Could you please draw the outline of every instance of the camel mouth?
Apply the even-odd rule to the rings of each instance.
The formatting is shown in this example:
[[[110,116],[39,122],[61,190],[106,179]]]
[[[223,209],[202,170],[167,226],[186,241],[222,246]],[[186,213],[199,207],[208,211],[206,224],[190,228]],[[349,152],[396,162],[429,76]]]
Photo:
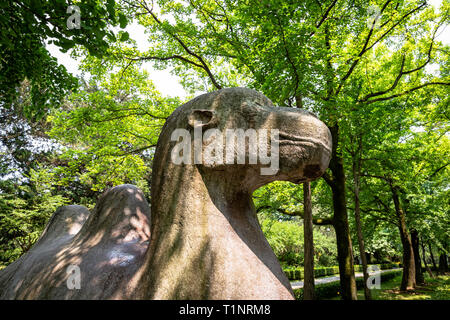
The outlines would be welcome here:
[[[322,148],[326,153],[331,154],[331,148],[323,142],[321,140],[311,137],[307,137],[297,136],[290,134],[282,132],[279,132],[279,138],[278,140],[279,146],[284,145],[295,145],[304,147],[305,146],[316,148]]]

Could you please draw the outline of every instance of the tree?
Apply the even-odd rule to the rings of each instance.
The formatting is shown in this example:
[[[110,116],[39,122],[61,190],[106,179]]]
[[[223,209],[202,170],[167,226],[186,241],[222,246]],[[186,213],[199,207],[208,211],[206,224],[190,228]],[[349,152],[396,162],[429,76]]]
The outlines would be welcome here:
[[[311,189],[310,182],[303,183],[304,203],[304,213],[303,217],[304,231],[304,279],[303,296],[304,300],[315,300],[314,277],[314,252],[313,229],[313,223],[311,201]]]
[[[8,108],[17,96],[17,89],[25,78],[29,81],[31,98],[24,111],[28,118],[36,117],[41,119],[45,114],[47,109],[60,103],[67,92],[77,87],[77,81],[73,76],[69,75],[64,67],[58,64],[55,58],[51,57],[45,46],[45,42],[53,43],[65,52],[77,45],[81,45],[87,48],[91,54],[101,56],[108,46],[108,42],[116,39],[114,33],[107,26],[120,24],[122,28],[126,26],[127,22],[126,16],[116,11],[117,6],[114,0],[108,0],[105,4],[101,1],[91,0],[76,2],[76,9],[72,1],[62,0],[49,1],[39,0],[25,0],[17,1],[7,0],[0,3],[0,54],[1,58],[0,67],[0,100],[3,108]],[[72,14],[80,14],[80,25],[68,25]]]
[[[442,186],[438,173],[446,168],[446,156],[448,145],[448,138],[444,136],[435,128],[431,128],[429,132],[415,132],[411,130],[413,123],[417,124],[417,120],[414,116],[423,107],[419,107],[409,115],[400,122],[390,120],[395,125],[400,125],[400,129],[394,133],[390,130],[384,131],[387,135],[381,140],[379,140],[377,149],[373,148],[366,156],[365,177],[375,179],[381,183],[382,188],[374,189],[377,183],[374,179],[368,188],[370,207],[369,211],[397,225],[399,229],[403,248],[403,276],[401,290],[413,290],[416,283],[416,278],[421,281],[421,266],[418,257],[418,243],[414,243],[418,230],[431,235],[430,220],[436,217],[438,221],[445,223],[448,218],[446,213],[441,216],[439,212],[443,210],[447,212],[446,208],[441,208],[444,202],[431,200],[430,194],[430,184],[435,185],[435,192],[441,196],[446,193],[445,189],[446,182]],[[395,212],[394,221],[390,216],[389,212]],[[417,265],[420,269],[417,274],[415,269]],[[438,234],[446,234],[439,229]],[[417,106],[423,106],[420,102]]]
[[[352,167],[354,190],[354,204],[355,206],[354,211],[357,234],[359,251],[360,255],[361,263],[363,268],[364,286],[364,292],[366,300],[371,300],[371,293],[368,284],[369,277],[368,270],[368,265],[367,261],[366,252],[362,231],[360,203],[360,180],[362,161],[362,138],[361,134],[357,137],[358,141],[356,151],[350,152],[352,156]]]
[[[419,243],[419,238],[417,230],[413,229],[412,229],[410,233],[414,256],[415,272],[415,278],[416,284],[423,284],[424,282],[424,276],[423,276],[421,260],[419,251],[420,241]]]
[[[336,265],[336,250],[333,238],[334,234],[328,226],[330,222],[325,218],[321,218],[320,210],[329,211],[329,203],[324,204],[313,194],[318,195],[322,194],[323,183],[313,182],[311,188],[314,192],[310,192],[311,196],[311,201],[305,200],[305,192],[304,185],[297,185],[286,182],[275,182],[258,189],[253,195],[257,212],[259,217],[262,222],[262,228],[264,233],[275,252],[279,258],[281,263],[289,266],[296,265],[304,266],[306,274],[307,262],[306,251],[312,249],[313,257],[313,261],[310,267],[312,271],[314,266],[332,266]],[[299,223],[298,232],[302,231],[296,240],[297,247],[289,245],[291,251],[295,253],[289,263],[286,263],[286,258],[277,254],[281,243],[292,237],[287,237],[285,232],[276,233],[272,228],[266,226],[278,225],[277,221],[298,221],[299,219],[304,221]],[[305,233],[306,232],[304,209],[310,203],[313,230],[310,230],[310,234],[306,240]]]
[[[133,183],[148,191],[147,182],[151,168],[153,153],[161,129],[167,117],[181,103],[175,98],[162,98],[149,79],[147,72],[139,72],[135,66],[115,72],[108,72],[91,81],[84,89],[71,95],[61,109],[53,111],[48,119],[53,127],[49,132],[51,137],[58,140],[64,147],[64,151],[58,157],[61,164],[57,169],[60,185],[67,186],[77,180],[95,191],[103,191],[109,187],[124,183]]]
[[[30,249],[39,237],[49,219],[59,206],[65,205],[69,202],[67,198],[57,193],[57,189],[52,183],[54,178],[51,170],[43,168],[36,170],[30,169],[29,183],[21,185],[7,190],[3,190],[0,194],[0,265],[6,265],[16,260]]]

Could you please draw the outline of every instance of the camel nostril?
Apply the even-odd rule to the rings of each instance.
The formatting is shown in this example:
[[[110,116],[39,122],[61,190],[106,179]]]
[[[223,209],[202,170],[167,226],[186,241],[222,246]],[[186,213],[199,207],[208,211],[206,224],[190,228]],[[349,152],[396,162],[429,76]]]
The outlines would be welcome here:
[[[315,164],[313,165],[307,165],[304,170],[304,176],[311,179],[318,178],[322,173],[322,171],[320,165]]]

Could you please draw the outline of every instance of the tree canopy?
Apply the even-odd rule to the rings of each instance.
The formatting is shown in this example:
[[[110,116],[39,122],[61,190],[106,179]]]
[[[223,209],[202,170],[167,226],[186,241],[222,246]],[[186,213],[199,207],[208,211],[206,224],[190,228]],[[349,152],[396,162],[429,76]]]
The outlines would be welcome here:
[[[356,299],[355,262],[361,260],[361,253],[353,248],[363,239],[365,252],[372,262],[404,262],[404,287],[413,280],[405,276],[413,269],[411,232],[417,232],[427,261],[437,255],[448,255],[450,250],[449,155],[450,102],[449,43],[442,40],[450,19],[450,1],[443,0],[437,8],[424,0],[328,0],[324,1],[262,0],[180,0],[52,1],[25,0],[1,2],[0,127],[0,263],[8,264],[28,250],[57,206],[72,203],[92,206],[98,196],[108,188],[123,183],[133,183],[143,189],[146,196],[151,198],[150,181],[154,149],[164,121],[175,109],[198,93],[239,86],[250,87],[262,92],[280,107],[302,108],[314,112],[330,129],[333,142],[332,157],[329,168],[321,178],[311,184],[315,263],[319,266],[339,265],[342,298]],[[253,199],[262,229],[283,266],[303,266],[303,186],[290,183],[275,182],[254,191]],[[144,67],[149,65],[155,70],[167,70],[179,77],[188,97],[170,97],[159,93]],[[79,61],[82,74],[76,79],[47,52],[48,44],[53,44]],[[132,24],[145,28],[146,49],[142,49],[125,28]],[[68,18],[76,12],[80,11],[80,29],[68,24]]]

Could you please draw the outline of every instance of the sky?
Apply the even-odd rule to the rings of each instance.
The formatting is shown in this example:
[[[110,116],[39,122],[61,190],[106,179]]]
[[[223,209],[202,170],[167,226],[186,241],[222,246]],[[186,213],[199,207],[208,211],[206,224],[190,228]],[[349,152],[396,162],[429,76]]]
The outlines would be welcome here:
[[[165,96],[177,96],[181,98],[185,97],[188,95],[180,83],[180,78],[170,73],[170,69],[162,70],[156,70],[151,67],[151,62],[143,63],[143,68],[149,72],[149,76],[160,93]],[[66,53],[61,52],[58,47],[53,44],[48,44],[47,48],[52,56],[56,57],[60,64],[64,65],[69,72],[78,77],[81,73],[79,69],[79,62],[70,57],[70,51]],[[144,27],[135,23],[131,24],[125,29],[129,34],[131,39],[135,40],[140,51],[144,51],[148,45]]]
[[[180,83],[180,78],[170,73],[170,69],[162,70],[156,70],[151,67],[151,62],[143,63],[143,68],[149,72],[149,76],[157,89],[163,96],[177,96],[181,98],[187,97],[188,95]],[[76,76],[81,74],[78,68],[80,63],[70,57],[70,51],[67,53],[62,53],[59,48],[52,44],[51,44],[46,47],[52,55],[56,58],[60,64],[64,65],[69,72]],[[140,51],[144,51],[148,45],[145,33],[145,28],[134,22],[125,29],[133,40],[135,40]],[[440,30],[437,39],[445,43],[450,44],[450,29],[448,25],[446,28]],[[436,8],[440,6],[443,0],[428,0],[428,2]]]

